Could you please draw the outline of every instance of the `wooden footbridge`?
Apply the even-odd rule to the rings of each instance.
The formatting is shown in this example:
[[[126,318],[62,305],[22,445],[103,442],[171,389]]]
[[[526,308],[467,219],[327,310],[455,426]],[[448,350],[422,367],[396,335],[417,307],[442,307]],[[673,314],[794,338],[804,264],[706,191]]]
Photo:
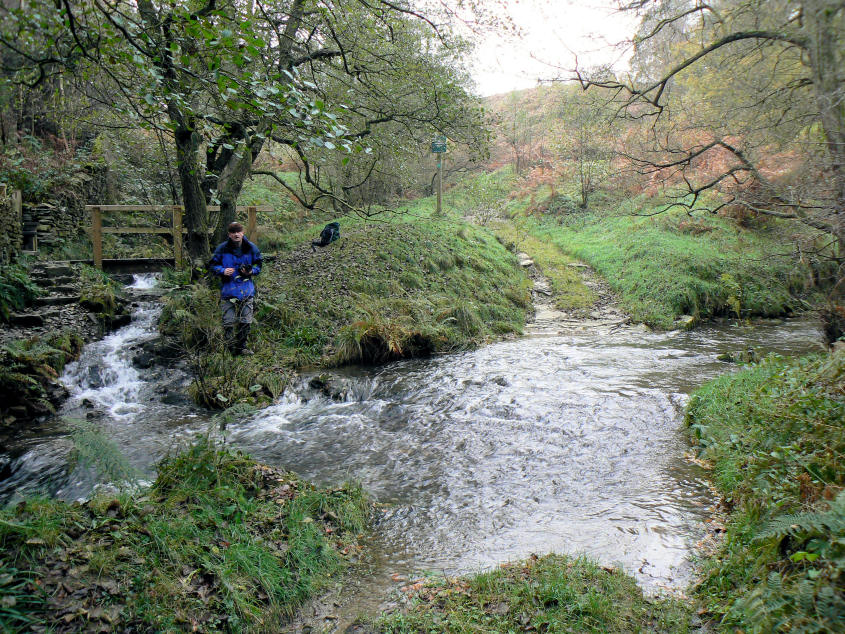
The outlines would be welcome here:
[[[165,267],[183,268],[185,261],[183,247],[185,231],[183,227],[183,207],[176,205],[88,205],[85,210],[91,213],[91,225],[89,231],[91,237],[93,250],[93,265],[100,269],[120,273],[132,273],[158,271]],[[137,258],[111,259],[103,257],[103,234],[146,234],[169,235],[172,242],[172,258]],[[170,226],[103,226],[103,217],[116,212],[125,212],[165,213],[170,215]],[[274,207],[264,206],[243,206],[236,209],[238,215],[246,214],[247,218],[246,235],[252,240],[257,239],[257,212],[273,211]],[[219,206],[208,206],[208,211],[214,212],[220,210]]]

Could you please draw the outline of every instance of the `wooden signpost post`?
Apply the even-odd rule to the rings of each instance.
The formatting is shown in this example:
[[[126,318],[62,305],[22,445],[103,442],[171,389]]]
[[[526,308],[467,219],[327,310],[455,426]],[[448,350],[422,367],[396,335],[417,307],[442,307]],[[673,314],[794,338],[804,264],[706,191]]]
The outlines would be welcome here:
[[[442,213],[442,169],[443,155],[447,150],[447,138],[443,135],[436,135],[432,141],[431,146],[431,151],[436,154],[437,180],[437,199],[435,215],[439,217]]]

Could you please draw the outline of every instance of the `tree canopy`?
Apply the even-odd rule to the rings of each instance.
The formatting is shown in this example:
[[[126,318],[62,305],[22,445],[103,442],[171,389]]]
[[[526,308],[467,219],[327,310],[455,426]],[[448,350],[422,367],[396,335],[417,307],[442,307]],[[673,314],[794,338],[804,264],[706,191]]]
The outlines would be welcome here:
[[[840,265],[833,295],[832,318],[845,325],[845,133],[845,5],[837,0],[722,0],[710,3],[669,0],[620,2],[621,9],[641,12],[640,30],[631,43],[634,48],[633,71],[627,78],[578,70],[575,75],[584,88],[599,87],[612,90],[621,104],[620,115],[644,123],[638,146],[629,152],[629,158],[640,172],[667,183],[671,199],[667,207],[723,209],[730,206],[754,213],[792,219],[828,233],[833,239],[832,250]]]
[[[268,144],[288,148],[301,170],[300,188],[281,183],[306,207],[329,204],[344,212],[352,209],[351,192],[396,155],[393,147],[376,133],[383,127],[418,142],[436,131],[480,148],[484,142],[480,108],[467,91],[468,81],[460,60],[468,45],[448,28],[404,2],[384,0],[192,0],[112,2],[106,0],[60,1],[34,0],[16,9],[6,9],[0,36],[4,69],[13,82],[34,88],[61,74],[72,74],[75,87],[93,103],[121,116],[125,124],[152,127],[165,132],[174,144],[190,254],[203,258],[209,252],[207,203],[219,199],[218,233],[234,216],[237,197],[259,154]]]

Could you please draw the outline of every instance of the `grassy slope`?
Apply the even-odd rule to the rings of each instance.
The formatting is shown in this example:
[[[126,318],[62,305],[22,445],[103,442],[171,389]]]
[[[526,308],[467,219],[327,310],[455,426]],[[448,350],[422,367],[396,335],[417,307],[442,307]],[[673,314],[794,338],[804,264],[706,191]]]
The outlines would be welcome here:
[[[613,569],[603,568],[585,559],[551,555],[505,566],[467,579],[432,579],[409,588],[414,600],[404,610],[383,616],[376,624],[378,630],[385,632],[601,632],[612,633],[653,632],[680,633],[689,631],[691,611],[678,601],[667,599],[647,600],[632,578]]]
[[[706,317],[721,315],[772,316],[788,313],[803,305],[798,297],[811,277],[810,268],[795,264],[791,257],[791,247],[777,235],[778,226],[772,224],[768,231],[758,232],[744,229],[730,221],[714,217],[690,218],[684,214],[668,213],[655,217],[600,215],[568,216],[559,224],[552,219],[531,223],[531,233],[539,239],[548,241],[592,266],[620,293],[624,307],[635,319],[656,327],[669,328],[675,318],[684,314]]]
[[[279,303],[291,328],[312,330],[314,336],[340,354],[339,361],[357,360],[344,346],[350,328],[396,329],[400,345],[415,332],[430,340],[434,351],[447,351],[475,345],[500,335],[521,331],[526,311],[531,306],[527,280],[518,267],[514,256],[506,251],[490,233],[468,225],[422,220],[407,222],[400,220],[388,222],[347,221],[342,224],[342,239],[312,255],[309,247],[299,246],[281,256],[275,264],[268,267],[268,277],[262,281],[262,294],[269,303]]]
[[[291,474],[259,465],[241,454],[230,453],[202,440],[186,452],[161,464],[155,484],[143,494],[100,495],[81,505],[35,499],[0,512],[0,629],[5,632],[29,631],[27,623],[43,623],[55,631],[231,631],[277,631],[297,607],[343,566],[343,552],[355,548],[350,542],[366,525],[370,507],[358,487],[319,490]]]
[[[257,355],[233,360],[223,352],[216,291],[196,285],[173,293],[163,314],[161,326],[165,332],[179,335],[194,363],[198,380],[194,394],[198,401],[218,408],[238,402],[263,402],[276,397],[283,387],[285,374],[294,368],[328,366],[357,361],[374,362],[470,347],[521,330],[531,305],[528,280],[515,259],[488,231],[460,223],[419,219],[409,223],[401,216],[375,223],[341,218],[341,239],[312,254],[310,242],[320,230],[313,226],[289,232],[274,241],[258,241],[265,251],[278,250],[276,261],[267,263],[258,282],[256,318],[251,344]]]
[[[491,174],[467,176],[444,196],[444,207],[452,213],[491,219],[486,210],[496,206],[501,222],[491,221],[505,241],[531,254],[552,282],[559,308],[576,308],[590,305],[590,290],[579,287],[578,275],[565,265],[568,256],[590,264],[620,294],[623,307],[637,320],[659,328],[671,328],[676,318],[687,313],[702,318],[717,316],[779,316],[807,307],[804,297],[813,292],[814,273],[808,264],[794,261],[796,231],[804,241],[813,239],[810,231],[789,223],[772,220],[751,222],[752,228],[704,212],[690,216],[685,213],[669,212],[653,215],[655,202],[646,198],[622,203],[617,193],[601,191],[594,194],[590,211],[571,208],[568,195],[558,194],[545,183],[516,180],[508,167]],[[433,199],[421,199],[408,205],[416,213],[429,214]],[[824,277],[823,265],[814,261],[816,277]],[[566,183],[559,183],[559,189],[566,190]]]
[[[687,420],[702,457],[712,463],[712,479],[731,510],[724,539],[716,551],[702,561],[704,577],[695,593],[725,625],[740,627],[747,632],[800,631],[835,631],[845,620],[845,407],[845,353],[792,360],[771,358],[733,375],[725,375],[696,391],[689,404]]]

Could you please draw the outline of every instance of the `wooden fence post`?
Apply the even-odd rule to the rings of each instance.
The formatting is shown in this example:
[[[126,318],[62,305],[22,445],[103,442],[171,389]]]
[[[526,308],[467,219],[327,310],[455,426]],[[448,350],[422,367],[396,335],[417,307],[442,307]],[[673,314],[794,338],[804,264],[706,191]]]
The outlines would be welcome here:
[[[257,238],[256,234],[257,228],[257,215],[255,206],[248,206],[248,217],[247,234],[249,241],[256,242]]]
[[[175,269],[181,269],[183,265],[182,220],[182,206],[173,206],[172,211],[172,231],[173,243],[174,263]]]
[[[18,189],[12,191],[12,204],[16,218],[20,222],[22,222],[22,191]]]
[[[92,235],[91,233],[93,248],[93,259],[95,267],[96,267],[102,270],[103,266],[102,259],[102,216],[100,206],[93,206],[92,209]]]
[[[22,250],[24,246],[23,229],[22,204],[22,191],[16,189],[11,192],[11,202],[14,218],[18,228],[20,240],[18,242],[13,248],[14,251]],[[32,250],[37,250],[37,237],[33,237],[33,244],[35,245]],[[2,185],[3,191],[4,197],[6,193],[6,184]]]

